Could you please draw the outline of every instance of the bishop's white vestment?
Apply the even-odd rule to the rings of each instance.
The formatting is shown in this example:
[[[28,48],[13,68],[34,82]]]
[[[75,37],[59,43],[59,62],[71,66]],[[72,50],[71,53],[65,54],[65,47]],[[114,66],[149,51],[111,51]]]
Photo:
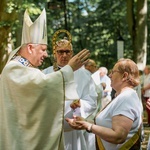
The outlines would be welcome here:
[[[0,150],[63,150],[64,148],[63,142],[64,110],[65,91],[65,87],[67,84],[70,85],[72,84],[73,76],[73,72],[70,66],[66,66],[59,71],[46,75],[38,69],[31,67],[25,66],[19,62],[14,60],[12,60],[7,63],[2,72],[0,82]]]

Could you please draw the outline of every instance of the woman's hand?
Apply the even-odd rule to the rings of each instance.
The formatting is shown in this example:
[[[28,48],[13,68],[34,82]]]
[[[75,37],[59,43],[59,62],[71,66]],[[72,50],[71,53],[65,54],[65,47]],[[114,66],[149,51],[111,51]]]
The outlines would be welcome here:
[[[85,120],[85,119],[79,116],[75,116],[73,119],[67,118],[66,119],[66,120],[70,126],[74,129],[79,130],[88,129],[89,125],[90,127],[91,125],[92,124],[86,121]]]

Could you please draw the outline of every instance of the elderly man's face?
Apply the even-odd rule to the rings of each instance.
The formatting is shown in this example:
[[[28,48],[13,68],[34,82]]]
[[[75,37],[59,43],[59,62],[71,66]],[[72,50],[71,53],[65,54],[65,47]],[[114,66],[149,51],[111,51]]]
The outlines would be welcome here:
[[[99,73],[102,78],[103,76],[107,74],[102,70],[100,69],[99,71],[101,72]]]
[[[66,47],[58,47],[55,52],[55,56],[57,63],[57,65],[61,66],[62,67],[63,67],[68,64],[69,60],[71,59],[73,55],[73,51],[72,51],[70,46],[69,45]]]
[[[34,65],[36,67],[41,66],[45,58],[48,56],[47,51],[47,45],[41,44],[37,44],[39,45],[33,45],[32,48],[32,52],[31,57],[32,57],[31,61],[32,65]]]

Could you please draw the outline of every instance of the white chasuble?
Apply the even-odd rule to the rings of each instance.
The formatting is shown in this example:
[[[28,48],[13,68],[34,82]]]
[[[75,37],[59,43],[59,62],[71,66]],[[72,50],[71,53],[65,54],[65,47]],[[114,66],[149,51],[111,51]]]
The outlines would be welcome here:
[[[38,69],[24,66],[18,62],[14,61],[10,61],[5,67],[1,75],[0,96],[0,149],[3,150],[64,150],[62,131],[63,131],[64,107],[64,101],[65,97],[64,93],[64,82],[62,74],[60,71],[53,73],[45,75]]]

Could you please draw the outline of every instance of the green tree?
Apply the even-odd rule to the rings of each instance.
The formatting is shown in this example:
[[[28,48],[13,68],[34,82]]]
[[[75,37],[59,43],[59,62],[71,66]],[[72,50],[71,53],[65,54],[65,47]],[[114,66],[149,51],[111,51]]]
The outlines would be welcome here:
[[[133,59],[139,66],[143,66],[147,63],[150,62],[150,58],[146,57],[149,52],[149,40],[147,44],[147,39],[149,36],[147,33],[147,25],[149,26],[149,20],[147,24],[147,11],[148,4],[147,0],[121,0],[117,1],[107,0],[108,1],[100,0],[76,0],[72,1],[66,0],[61,0],[49,1],[51,5],[47,6],[47,1],[37,0],[29,0],[21,1],[11,0],[7,1],[3,0],[0,6],[1,10],[0,15],[0,27],[1,33],[0,40],[1,44],[0,55],[0,72],[6,62],[8,54],[8,38],[11,34],[11,41],[15,48],[19,46],[21,41],[21,33],[23,13],[27,7],[34,21],[43,8],[46,7],[47,15],[48,46],[49,56],[41,68],[44,68],[52,64],[53,59],[52,54],[52,37],[55,31],[59,29],[67,29],[72,35],[73,48],[75,53],[79,52],[81,49],[86,48],[90,50],[91,54],[91,58],[95,60],[99,66],[105,66],[110,70],[114,64],[117,60],[117,39],[119,35],[118,32],[122,35],[125,44],[124,49],[124,57]]]
[[[17,1],[13,1],[13,0],[11,1],[3,0],[1,1],[0,10],[0,44],[1,42],[0,49],[0,72],[1,72],[8,58],[8,55],[12,49],[11,48],[12,40],[11,42],[12,37],[12,33],[11,32],[13,21],[14,23],[17,17],[16,10],[15,10],[17,5]]]
[[[132,41],[133,53],[133,59],[137,64],[139,68],[139,69],[143,70],[144,66],[145,67],[147,60],[147,34],[147,0],[136,0],[138,1],[132,0],[127,0],[127,21],[128,19],[129,32],[131,36]]]

